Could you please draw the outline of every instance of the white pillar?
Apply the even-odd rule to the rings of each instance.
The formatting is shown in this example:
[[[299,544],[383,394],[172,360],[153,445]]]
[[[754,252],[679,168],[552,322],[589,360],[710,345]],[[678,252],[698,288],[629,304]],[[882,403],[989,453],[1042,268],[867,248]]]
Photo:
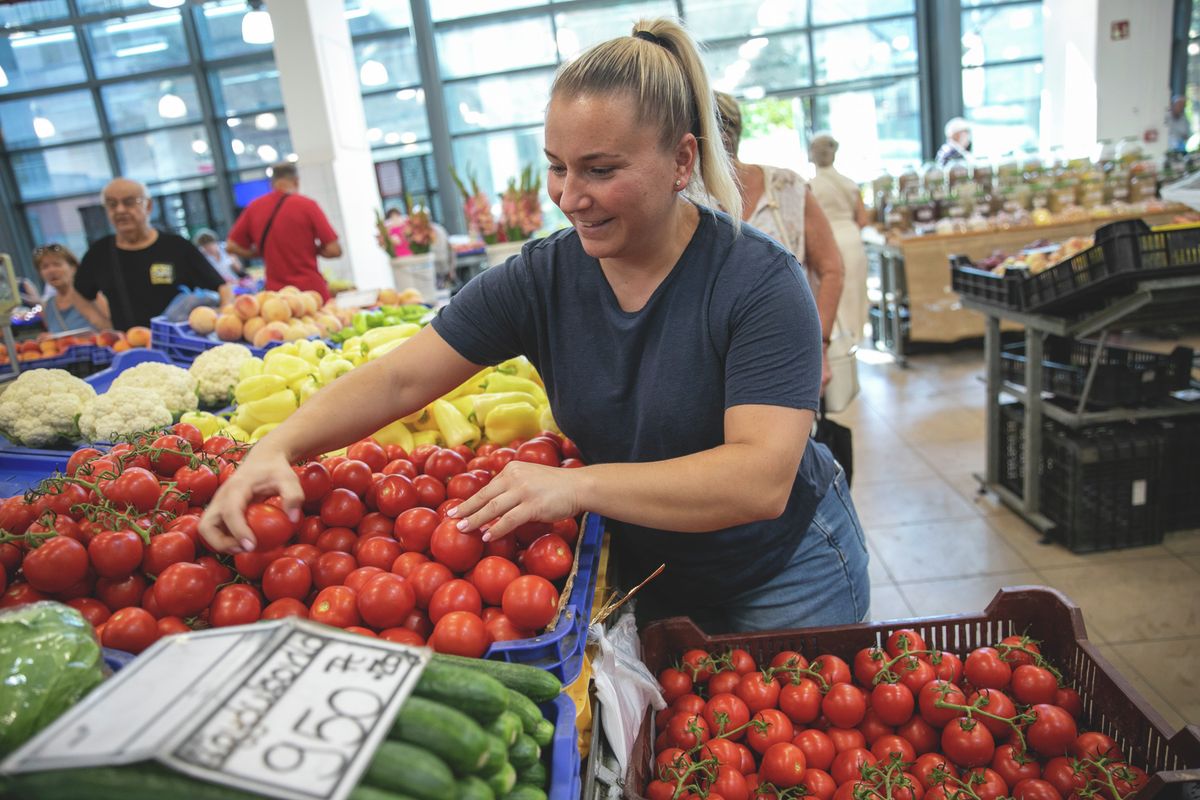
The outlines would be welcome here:
[[[1063,146],[1070,152],[1086,151],[1097,141],[1136,138],[1149,155],[1158,155],[1165,151],[1164,117],[1170,98],[1169,72],[1172,42],[1173,4],[1170,0],[1044,0],[1044,60],[1041,126],[1044,146]],[[1146,141],[1147,131],[1153,131],[1157,141]]]
[[[379,206],[378,186],[366,133],[365,118],[349,29],[343,15],[343,3],[329,0],[270,0],[268,5],[274,30],[274,51],[292,144],[298,157],[302,193],[318,201],[343,244],[344,257],[331,261],[319,259],[320,265],[366,289],[394,286],[388,259],[375,240],[374,212]]]

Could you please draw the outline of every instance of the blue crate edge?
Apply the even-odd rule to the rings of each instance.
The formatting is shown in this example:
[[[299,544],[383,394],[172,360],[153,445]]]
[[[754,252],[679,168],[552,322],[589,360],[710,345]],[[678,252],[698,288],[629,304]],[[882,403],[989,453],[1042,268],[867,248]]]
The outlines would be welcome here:
[[[574,800],[579,797],[582,788],[581,763],[578,747],[578,736],[575,723],[576,713],[573,701],[565,694],[560,694],[554,701],[540,705],[544,716],[555,725],[555,730],[550,749],[548,800]]]

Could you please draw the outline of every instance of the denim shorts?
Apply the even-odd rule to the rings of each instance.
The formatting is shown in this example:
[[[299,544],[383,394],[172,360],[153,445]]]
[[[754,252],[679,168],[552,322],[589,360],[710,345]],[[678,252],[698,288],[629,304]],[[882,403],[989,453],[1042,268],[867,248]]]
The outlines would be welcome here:
[[[870,588],[865,535],[853,505],[843,469],[839,463],[833,482],[819,504],[812,523],[785,568],[772,579],[761,586],[722,600],[717,607],[691,611],[693,618],[705,633],[745,632],[851,624],[865,620],[869,614]]]

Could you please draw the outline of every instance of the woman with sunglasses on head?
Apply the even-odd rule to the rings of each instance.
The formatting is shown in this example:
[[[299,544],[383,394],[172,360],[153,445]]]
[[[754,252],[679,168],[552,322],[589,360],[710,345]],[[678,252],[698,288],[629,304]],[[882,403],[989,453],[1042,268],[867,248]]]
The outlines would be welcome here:
[[[809,441],[821,383],[821,330],[811,291],[795,258],[776,242],[739,222],[741,204],[721,138],[709,83],[695,43],[677,21],[657,19],[638,22],[632,35],[601,43],[559,69],[544,120],[549,194],[572,226],[524,246],[520,253],[469,282],[433,320],[402,347],[348,373],[316,394],[257,444],[207,507],[199,531],[214,551],[253,550],[257,544],[244,516],[252,497],[279,495],[284,509],[299,520],[304,495],[291,463],[351,443],[458,387],[481,368],[524,352],[543,377],[554,417],[590,465],[566,470],[514,460],[448,516],[462,531],[496,541],[524,523],[567,518],[588,510],[606,517],[625,583],[632,586],[664,562],[667,569],[638,596],[638,620],[689,614],[710,632],[856,623],[868,612],[867,550],[843,475],[826,447]],[[684,194],[715,197],[727,215]]]
[[[84,329],[104,330],[112,327],[107,300],[101,292],[94,300],[88,300],[75,290],[74,280],[79,264],[74,254],[65,246],[58,244],[50,244],[33,250],[33,262],[45,284],[52,290],[43,302],[43,321],[50,333],[60,333],[71,330]]]

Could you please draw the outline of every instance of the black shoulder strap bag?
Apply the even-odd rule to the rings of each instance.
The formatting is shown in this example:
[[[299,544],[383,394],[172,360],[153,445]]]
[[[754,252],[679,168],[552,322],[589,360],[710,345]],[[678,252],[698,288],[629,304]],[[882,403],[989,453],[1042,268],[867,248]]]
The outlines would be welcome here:
[[[270,231],[277,214],[280,208],[290,195],[286,193],[283,193],[268,218],[258,245],[258,255],[265,260],[265,246]]]
[[[117,297],[112,299],[118,302],[125,320],[132,321],[135,317],[125,278],[124,272],[114,236],[111,245],[111,255],[113,267],[113,272],[116,283]]]

